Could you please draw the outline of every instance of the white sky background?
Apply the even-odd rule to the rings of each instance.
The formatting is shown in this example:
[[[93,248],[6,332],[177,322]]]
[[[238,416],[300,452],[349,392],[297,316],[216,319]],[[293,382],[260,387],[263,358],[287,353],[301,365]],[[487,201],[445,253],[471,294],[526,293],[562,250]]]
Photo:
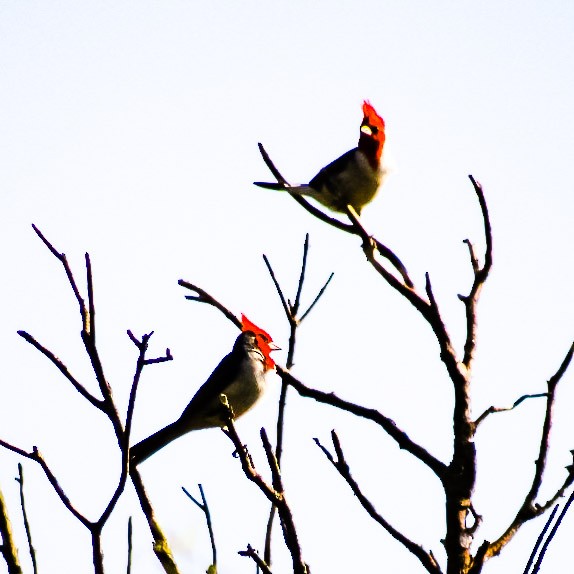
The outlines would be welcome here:
[[[79,338],[79,314],[62,269],[29,226],[35,222],[60,251],[65,251],[83,288],[83,252],[90,252],[94,269],[99,349],[119,406],[125,409],[137,353],[125,331],[154,332],[149,356],[171,349],[176,360],[144,370],[132,433],[136,442],[174,419],[235,340],[235,328],[213,309],[186,301],[176,279],[194,281],[269,331],[286,349],[288,326],[260,255],[266,252],[291,298],[294,294],[304,235],[310,232],[311,248],[304,302],[309,303],[332,270],[336,278],[318,307],[300,329],[294,373],[306,383],[382,411],[444,462],[450,460],[452,391],[429,326],[366,265],[358,240],[316,221],[287,196],[253,187],[252,180],[272,180],[256,148],[261,140],[288,180],[307,181],[322,166],[357,144],[362,100],[368,98],[386,120],[396,170],[376,202],[364,210],[364,224],[401,257],[421,290],[428,270],[450,332],[461,347],[464,309],[455,295],[469,291],[471,276],[464,238],[469,237],[483,254],[481,214],[466,174],[473,173],[484,186],[494,229],[494,267],[480,304],[479,342],[474,381],[475,416],[492,404],[508,405],[524,393],[542,392],[574,337],[573,283],[574,205],[571,168],[574,157],[574,5],[566,0],[542,2],[180,2],[3,2],[0,7],[1,352],[0,437],[27,449],[37,444],[74,504],[95,519],[116,486],[119,458],[110,425],[83,400],[42,356],[15,334],[25,328],[60,357],[91,391],[98,392]],[[337,428],[355,477],[383,515],[444,562],[443,492],[431,473],[374,426],[290,392],[284,474],[305,555],[314,572],[423,571],[418,562],[365,515],[347,487],[311,441],[315,435],[328,445],[330,429]],[[235,554],[249,543],[261,549],[268,507],[262,496],[243,476],[228,440],[217,430],[187,435],[141,466],[143,477],[183,572],[205,572],[211,555],[203,517],[179,490],[204,484],[215,524],[221,572],[253,573],[252,562]],[[475,503],[485,520],[476,542],[497,537],[518,508],[533,474],[544,405],[540,398],[487,420],[478,432],[479,471]],[[42,572],[92,572],[89,535],[61,505],[38,466],[3,450],[0,454],[0,486],[7,498],[24,565],[29,569],[14,477],[23,461],[33,538]],[[103,535],[107,571],[124,570],[127,516],[134,515],[135,572],[161,573],[151,550],[151,537],[130,487]],[[552,448],[542,498],[562,483],[573,445],[574,373],[571,369],[559,387]],[[262,471],[266,467],[257,432],[263,424],[273,434],[278,383],[265,401],[237,425]],[[487,563],[485,573],[522,572],[543,520],[526,525],[502,556]],[[570,553],[574,516],[570,514],[550,550],[543,572],[557,572]],[[274,571],[288,571],[289,562],[277,527]]]

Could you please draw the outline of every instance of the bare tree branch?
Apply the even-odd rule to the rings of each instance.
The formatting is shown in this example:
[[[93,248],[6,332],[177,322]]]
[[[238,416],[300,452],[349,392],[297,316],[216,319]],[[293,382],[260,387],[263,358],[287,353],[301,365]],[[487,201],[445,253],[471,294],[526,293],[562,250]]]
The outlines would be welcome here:
[[[244,473],[248,479],[255,483],[263,494],[277,507],[281,522],[285,541],[292,558],[294,574],[308,574],[308,567],[303,561],[301,549],[291,510],[286,500],[278,464],[264,429],[261,429],[261,438],[273,478],[273,485],[269,485],[256,470],[251,457],[238,435],[233,422],[233,413],[225,395],[221,395],[225,423],[227,428],[222,429],[234,444],[238,456],[241,462]]]
[[[212,565],[216,567],[217,561],[217,553],[214,535],[209,508],[207,502],[202,485],[198,484],[202,500],[202,502],[200,502],[193,497],[189,491],[184,487],[182,487],[183,492],[201,509],[205,516],[212,549]]]
[[[18,470],[19,476],[15,479],[19,484],[20,499],[23,519],[28,544],[29,552],[32,563],[34,574],[38,572],[35,549],[32,542],[31,531],[26,510],[24,491],[24,485],[23,468],[21,463],[18,463]]]
[[[65,364],[49,350],[38,342],[33,336],[22,330],[16,332],[24,339],[33,346],[51,361],[65,377],[83,397],[89,401],[92,405],[100,410],[105,411],[104,401],[95,397],[80,383],[75,378],[69,371]]]
[[[269,567],[261,557],[257,553],[249,543],[246,550],[240,551],[237,553],[242,556],[251,558],[256,564],[259,570],[264,574],[273,574]]]
[[[531,398],[540,398],[549,396],[547,393],[538,393],[536,394],[526,394],[522,396],[514,402],[512,406],[508,407],[499,407],[491,406],[487,409],[478,417],[474,423],[475,430],[479,425],[482,422],[491,414],[510,411],[514,409],[520,405],[524,401]]]
[[[131,515],[128,519],[127,540],[128,544],[127,551],[127,566],[126,570],[127,574],[131,574],[132,556],[133,551],[132,536],[133,534],[132,519]]]
[[[154,541],[153,550],[162,566],[167,574],[181,574],[174,559],[166,537],[157,520],[154,511],[142,481],[137,466],[130,466],[130,475],[143,512],[147,520]]]
[[[552,497],[545,504],[535,504],[542,482],[546,464],[555,395],[556,388],[571,362],[574,351],[574,342],[570,347],[565,357],[557,371],[548,381],[547,405],[543,425],[538,457],[535,463],[535,470],[531,487],[515,517],[502,535],[494,542],[489,545],[484,558],[486,560],[499,554],[504,546],[509,542],[524,523],[542,514],[554,504],[558,498],[564,495],[565,490],[574,482],[574,466],[568,467],[568,474],[563,483]]]
[[[444,480],[446,469],[446,465],[436,458],[421,446],[409,438],[407,434],[397,427],[396,423],[376,410],[360,406],[340,398],[333,393],[328,393],[308,387],[277,364],[277,373],[302,396],[309,397],[317,401],[333,406],[374,422],[380,426],[394,439],[401,449],[405,450],[417,458],[432,470],[440,480]]]
[[[182,279],[177,282],[181,286],[197,293],[197,295],[193,296],[189,295],[185,297],[186,299],[208,304],[213,306],[223,313],[226,317],[240,329],[241,329],[241,322],[234,314],[221,304],[213,297],[205,291],[197,286]]]
[[[550,532],[543,545],[535,565],[532,571],[532,574],[536,574],[540,571],[540,567],[550,543],[553,539],[560,525],[570,506],[574,499],[572,494],[567,501]],[[554,510],[558,509],[556,507]]]
[[[474,178],[472,175],[469,175],[480,205],[484,227],[486,246],[484,264],[481,268],[477,258],[472,244],[468,239],[464,240],[468,247],[472,267],[474,274],[474,281],[468,296],[458,296],[465,306],[467,327],[466,338],[464,348],[463,364],[469,368],[473,359],[476,343],[476,330],[477,326],[476,317],[476,309],[481,290],[487,279],[492,266],[492,232],[488,210],[482,187]]]
[[[544,539],[544,537],[554,518],[559,508],[557,504],[552,511],[543,529],[539,535],[530,556],[525,568],[524,574],[528,574],[531,566],[533,562]]]
[[[395,528],[377,512],[374,506],[363,493],[358,484],[352,476],[337,435],[333,429],[331,436],[336,454],[336,459],[320,442],[318,438],[313,439],[315,442],[340,474],[348,484],[361,505],[369,515],[389,533],[394,538],[399,542],[420,561],[427,571],[433,574],[441,574],[442,570],[432,554],[427,552],[418,544],[414,542]]]

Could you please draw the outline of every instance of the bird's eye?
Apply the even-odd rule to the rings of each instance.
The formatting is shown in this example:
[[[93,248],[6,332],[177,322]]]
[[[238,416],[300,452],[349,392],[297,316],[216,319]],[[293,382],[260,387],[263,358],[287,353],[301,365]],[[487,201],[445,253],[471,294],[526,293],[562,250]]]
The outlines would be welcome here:
[[[371,126],[371,130],[373,135],[376,135],[378,132],[379,131],[377,127]]]
[[[268,337],[262,334],[258,334],[257,337],[261,339],[263,342],[268,343],[269,341]]]

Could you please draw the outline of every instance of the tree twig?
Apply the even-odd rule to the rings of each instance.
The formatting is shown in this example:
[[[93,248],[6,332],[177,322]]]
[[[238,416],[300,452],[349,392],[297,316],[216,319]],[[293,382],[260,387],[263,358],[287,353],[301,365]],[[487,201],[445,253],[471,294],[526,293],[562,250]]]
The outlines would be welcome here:
[[[487,206],[482,187],[471,174],[469,177],[479,202],[483,221],[486,247],[483,266],[481,267],[476,256],[472,243],[467,239],[464,241],[469,249],[469,253],[474,276],[473,283],[469,295],[465,296],[459,295],[459,299],[464,303],[465,307],[467,328],[464,349],[463,363],[468,369],[473,359],[476,346],[476,331],[477,327],[476,314],[476,308],[481,291],[487,279],[491,269],[493,260],[492,256],[493,246],[491,225]]]
[[[32,563],[34,574],[38,572],[35,549],[32,541],[31,532],[25,505],[24,486],[23,468],[21,463],[18,463],[18,476],[15,480],[19,483],[20,500],[24,525],[28,544],[29,552]]]
[[[298,318],[298,313],[301,303],[301,298],[306,274],[309,249],[309,234],[306,234],[304,243],[300,274],[295,298],[292,304],[285,297],[268,257],[263,254],[263,258],[282,304],[289,327],[289,343],[287,355],[287,368],[292,369],[294,362],[297,329],[302,322],[309,314],[324,293],[332,278],[332,273],[307,310]],[[276,428],[277,441],[275,451],[275,459],[280,467],[282,457],[286,404],[288,385],[282,380]],[[267,523],[264,547],[264,560],[266,564],[271,565],[271,542],[273,523],[277,507],[272,503]]]
[[[549,518],[546,522],[544,527],[538,537],[536,542],[530,555],[523,574],[527,574],[530,572],[530,568],[535,559],[539,549],[544,539],[545,535],[553,520],[560,506],[556,505],[550,514]]]
[[[130,515],[128,519],[127,538],[127,568],[126,570],[127,574],[131,574],[133,546],[132,540],[133,534],[132,518]]]
[[[197,293],[197,295],[187,295],[185,298],[189,300],[205,303],[215,307],[220,311],[233,323],[241,330],[241,322],[234,314],[221,304],[217,300],[204,290],[193,284],[182,279],[177,282],[181,286]]]
[[[261,429],[261,438],[273,478],[273,485],[269,485],[257,471],[247,450],[238,435],[233,422],[233,414],[225,395],[221,395],[224,417],[227,428],[222,429],[234,444],[238,456],[241,462],[244,473],[248,479],[255,483],[263,494],[267,497],[270,502],[276,505],[281,519],[281,524],[285,541],[292,558],[294,574],[308,574],[308,569],[303,560],[301,549],[291,510],[286,500],[278,464],[264,429]]]
[[[335,468],[347,483],[365,511],[393,537],[418,559],[427,571],[432,574],[439,574],[442,572],[438,563],[432,554],[425,551],[422,546],[414,542],[395,528],[377,512],[374,506],[363,493],[351,473],[343,452],[339,439],[335,431],[333,429],[331,436],[335,450],[336,458],[330,453],[328,449],[321,444],[318,438],[313,439],[315,442]]]
[[[242,556],[251,558],[256,564],[259,570],[264,574],[273,574],[269,567],[265,562],[252,547],[249,543],[246,550],[240,551],[237,553]]]
[[[309,397],[319,402],[327,404],[374,422],[380,426],[393,438],[400,448],[405,450],[417,458],[432,470],[440,480],[444,480],[447,466],[431,454],[423,447],[409,438],[407,434],[399,428],[393,420],[374,409],[360,406],[340,398],[333,393],[328,393],[308,387],[283,368],[277,364],[277,373],[302,396]]]
[[[534,567],[531,574],[537,574],[540,570],[541,565],[546,553],[548,548],[556,533],[560,525],[570,506],[574,499],[572,494],[567,501],[550,532],[548,536],[544,542],[540,551],[538,558]]]
[[[217,554],[215,541],[210,512],[204,492],[202,485],[198,484],[202,500],[202,502],[197,501],[186,488],[182,486],[183,491],[198,507],[204,513],[209,534],[212,550],[212,565],[216,567],[217,561]]]
[[[547,393],[537,393],[535,394],[526,394],[522,396],[515,401],[512,406],[508,407],[499,407],[491,406],[487,409],[478,417],[474,423],[475,430],[479,425],[482,422],[491,414],[510,411],[514,409],[520,405],[524,401],[528,399],[534,398],[538,398],[547,397]]]
[[[534,504],[541,486],[546,464],[555,395],[557,386],[571,362],[574,351],[574,343],[573,343],[555,374],[547,382],[548,387],[546,411],[542,431],[538,456],[535,462],[535,470],[530,489],[515,517],[502,535],[494,542],[489,545],[484,557],[485,560],[500,553],[503,547],[509,542],[524,523],[542,514],[553,505],[556,501],[574,481],[574,465],[568,466],[568,473],[563,483],[545,504]]]

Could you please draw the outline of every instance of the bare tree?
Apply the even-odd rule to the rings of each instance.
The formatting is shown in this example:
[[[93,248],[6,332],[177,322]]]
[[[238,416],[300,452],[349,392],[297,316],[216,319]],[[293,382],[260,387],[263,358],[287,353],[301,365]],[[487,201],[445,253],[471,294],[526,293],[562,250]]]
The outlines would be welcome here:
[[[477,308],[481,291],[489,276],[493,262],[493,238],[488,210],[482,186],[469,176],[482,216],[486,247],[483,256],[478,255],[472,241],[465,240],[473,276],[470,292],[458,296],[464,308],[466,325],[462,355],[457,353],[434,294],[431,279],[427,272],[424,286],[416,286],[400,258],[388,247],[368,233],[352,206],[347,206],[348,223],[331,217],[296,195],[291,196],[315,217],[339,230],[362,238],[362,250],[374,272],[399,296],[409,302],[435,336],[438,353],[451,383],[454,400],[452,427],[453,454],[450,461],[443,461],[414,440],[385,413],[309,386],[292,374],[299,326],[314,308],[332,279],[328,278],[307,309],[301,310],[301,298],[308,266],[309,238],[305,240],[297,290],[292,300],[285,295],[268,258],[264,258],[289,326],[289,341],[286,366],[276,366],[282,383],[277,422],[277,443],[272,445],[265,430],[261,428],[261,441],[271,479],[265,480],[235,428],[232,410],[222,394],[223,431],[233,444],[245,476],[270,503],[270,513],[262,519],[263,557],[249,544],[240,554],[252,560],[262,572],[272,573],[271,543],[275,518],[279,518],[283,539],[292,559],[292,571],[297,574],[309,574],[310,567],[305,560],[296,525],[299,518],[289,504],[281,469],[288,390],[291,386],[298,394],[366,419],[381,427],[397,445],[423,464],[438,479],[444,493],[446,530],[442,543],[447,555],[446,564],[440,564],[432,550],[426,549],[379,512],[365,490],[354,477],[346,457],[341,439],[334,429],[331,434],[332,446],[315,439],[318,449],[349,487],[351,493],[369,516],[418,560],[423,570],[433,574],[479,574],[489,558],[498,555],[526,522],[540,516],[552,507],[574,481],[574,464],[567,467],[563,483],[546,499],[540,500],[539,496],[545,473],[556,390],[572,360],[574,345],[570,345],[561,363],[549,378],[542,392],[520,396],[509,408],[491,406],[474,420],[471,415],[471,386],[477,337]],[[128,330],[128,335],[138,352],[127,412],[123,418],[116,407],[96,343],[95,307],[90,258],[86,253],[86,304],[66,258],[34,227],[40,239],[62,265],[79,308],[82,324],[81,337],[99,387],[100,396],[93,395],[50,350],[24,331],[18,333],[49,360],[90,405],[103,413],[113,428],[121,455],[116,489],[97,519],[91,521],[70,500],[38,449],[27,450],[0,440],[0,445],[39,464],[67,510],[89,531],[92,540],[94,572],[103,573],[101,533],[131,477],[154,541],[154,550],[165,571],[172,574],[179,571],[137,467],[128,468],[131,426],[138,385],[145,367],[173,359],[169,350],[161,357],[146,359],[151,333],[136,337]],[[537,458],[530,486],[513,518],[494,541],[483,541],[475,552],[470,549],[485,518],[474,506],[473,497],[477,471],[477,461],[474,439],[481,423],[489,416],[516,408],[525,401],[533,398],[545,398],[546,406]],[[182,279],[178,283],[190,292],[188,299],[210,305],[240,329],[241,323],[225,304],[196,284]],[[21,572],[6,513],[0,497],[2,552],[10,572]],[[213,552],[210,573],[216,572],[216,548],[207,501],[201,486],[202,503],[187,494],[206,515]],[[262,156],[279,183],[289,186],[260,145]]]

